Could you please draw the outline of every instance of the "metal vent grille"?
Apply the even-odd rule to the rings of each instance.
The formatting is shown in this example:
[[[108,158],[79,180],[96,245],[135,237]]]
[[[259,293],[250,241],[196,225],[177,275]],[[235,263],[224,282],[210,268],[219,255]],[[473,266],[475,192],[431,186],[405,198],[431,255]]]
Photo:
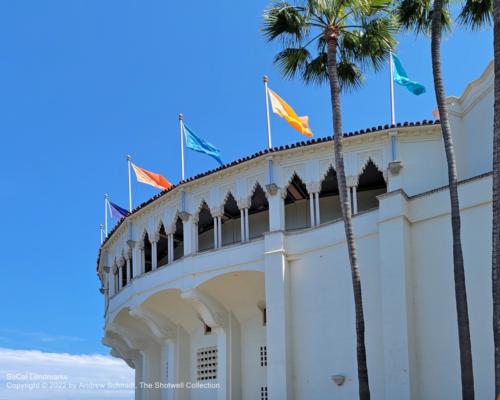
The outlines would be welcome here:
[[[267,346],[260,346],[260,363],[261,367],[267,367]]]
[[[267,386],[262,386],[261,389],[261,394],[260,399],[263,400],[268,400],[268,393]]]
[[[217,379],[217,347],[209,347],[207,348],[202,348],[197,351],[197,380],[200,381],[209,380],[213,380]]]

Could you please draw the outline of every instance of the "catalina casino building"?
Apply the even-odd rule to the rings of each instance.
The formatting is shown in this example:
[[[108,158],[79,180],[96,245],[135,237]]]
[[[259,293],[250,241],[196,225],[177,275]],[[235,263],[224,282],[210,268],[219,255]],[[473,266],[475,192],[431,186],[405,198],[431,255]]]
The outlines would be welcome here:
[[[101,246],[97,265],[104,305],[103,343],[135,370],[136,400],[349,400],[358,398],[354,306],[350,270],[333,160],[333,139],[329,137],[266,150],[183,181],[139,206],[116,226]],[[368,366],[372,399],[409,400],[460,399],[461,387],[452,257],[452,241],[446,159],[438,120],[369,128],[344,135],[346,177],[352,204],[354,230],[362,282]],[[461,96],[447,98],[458,168],[463,244],[477,400],[494,397],[491,279],[491,212],[493,101],[493,62],[477,80],[469,84]]]

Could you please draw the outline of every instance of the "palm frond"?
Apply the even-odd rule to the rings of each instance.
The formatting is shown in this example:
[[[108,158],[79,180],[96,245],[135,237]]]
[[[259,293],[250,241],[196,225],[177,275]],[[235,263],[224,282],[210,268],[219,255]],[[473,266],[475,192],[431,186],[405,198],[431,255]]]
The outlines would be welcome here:
[[[493,0],[466,0],[460,13],[458,17],[458,20],[462,25],[467,26],[474,30],[476,30],[484,26],[491,25],[493,17]]]
[[[310,54],[308,50],[302,47],[298,48],[286,48],[276,55],[273,62],[277,65],[284,77],[289,78],[293,78],[298,74],[303,75],[308,63],[308,61],[310,58]]]
[[[278,38],[282,39],[287,43],[293,42],[298,43],[306,36],[309,28],[308,20],[304,13],[302,8],[294,6],[285,1],[281,1],[276,3],[269,9],[265,11],[264,16],[263,32],[269,42]]]
[[[320,52],[318,56],[314,59],[307,63],[303,72],[302,78],[306,84],[315,84],[320,85],[328,81],[328,71],[327,56],[326,52]]]
[[[418,34],[422,33],[427,34],[430,32],[431,20],[432,5],[430,0],[402,0],[399,5],[396,11],[399,23],[404,30],[413,30]]]
[[[337,64],[337,70],[339,78],[340,83],[340,87],[343,92],[349,92],[358,89],[363,85],[364,79],[361,71],[356,64],[342,58]]]
[[[390,52],[394,51],[396,44],[395,36],[396,30],[396,26],[390,18],[381,18],[372,20],[364,24],[362,33],[359,40],[359,53],[358,58],[362,58],[364,60],[369,60],[372,68],[377,72],[386,62]]]
[[[419,34],[430,34],[432,18],[432,9],[433,5],[431,0],[404,0],[399,3],[399,6],[396,11],[399,23],[402,29],[410,31],[412,30]],[[449,9],[447,8],[449,2],[447,2],[447,6],[442,8],[441,26],[442,32],[450,31],[452,22]]]

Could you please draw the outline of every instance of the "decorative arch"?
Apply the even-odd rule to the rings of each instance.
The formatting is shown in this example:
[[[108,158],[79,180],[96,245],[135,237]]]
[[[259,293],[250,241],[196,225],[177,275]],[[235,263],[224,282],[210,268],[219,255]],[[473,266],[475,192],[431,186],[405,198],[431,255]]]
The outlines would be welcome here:
[[[236,243],[241,241],[241,212],[235,197],[230,190],[226,195],[222,206],[221,227],[221,245],[224,246]]]
[[[262,185],[258,182],[256,182],[252,191],[250,198],[248,213],[249,235],[249,239],[251,239],[263,236],[264,232],[269,231],[269,206],[267,194]]]
[[[292,230],[305,228],[311,226],[311,215],[309,201],[310,196],[305,183],[304,182],[297,173],[294,173],[285,190],[285,196],[284,200],[285,204],[285,230]]]
[[[161,222],[157,231],[156,230],[158,240],[157,245],[157,261],[156,266],[159,268],[169,263],[169,239],[167,231],[163,222]]]
[[[307,174],[306,173],[305,164],[297,164],[295,165],[287,166],[282,169],[282,176],[281,187],[286,188],[294,178],[296,176],[300,178],[304,182],[306,182],[306,178]]]
[[[181,215],[178,210],[175,215],[174,219],[172,223],[172,236],[173,244],[171,245],[171,249],[173,254],[171,258],[174,261],[179,259],[184,256],[184,229],[182,220]]]
[[[319,180],[320,184],[324,181],[331,172],[332,170],[336,175],[335,165],[333,160],[324,160],[327,162],[322,163],[320,171],[320,178]]]
[[[357,168],[355,172],[356,175],[361,175],[370,161],[381,171],[384,171],[383,153],[381,149],[372,149],[366,151],[357,153]]]
[[[198,251],[200,252],[212,249],[214,248],[214,219],[208,203],[202,200],[197,212],[198,226]]]
[[[143,273],[147,273],[152,271],[152,246],[150,237],[147,231],[145,231],[145,232],[142,236],[142,249],[143,269]]]
[[[319,201],[320,219],[319,223],[327,223],[338,219],[342,217],[341,206],[339,198],[339,192],[336,172],[332,164],[325,173],[321,179],[320,184]]]
[[[358,212],[365,211],[378,207],[378,201],[377,196],[387,192],[387,186],[385,178],[379,167],[370,158],[364,167],[362,172],[358,178],[358,184],[356,189]]]

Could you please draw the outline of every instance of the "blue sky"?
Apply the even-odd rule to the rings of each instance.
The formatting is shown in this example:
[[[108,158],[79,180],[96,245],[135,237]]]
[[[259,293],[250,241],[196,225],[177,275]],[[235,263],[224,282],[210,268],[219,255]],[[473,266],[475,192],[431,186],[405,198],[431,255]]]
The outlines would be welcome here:
[[[263,11],[269,0],[196,2],[63,0],[0,1],[0,159],[2,163],[0,206],[2,210],[0,237],[0,300],[2,307],[0,326],[0,347],[80,354],[109,352],[100,342],[103,323],[103,303],[95,273],[95,264],[99,241],[99,224],[103,222],[102,194],[107,191],[114,202],[127,207],[126,155],[130,153],[138,165],[163,174],[174,183],[180,177],[178,113],[183,112],[187,123],[195,132],[220,148],[223,160],[228,162],[266,147],[266,131],[262,75],[269,74],[271,86],[301,114],[309,114],[312,129],[318,137],[331,134],[330,104],[327,87],[306,87],[300,82],[283,80],[271,62],[278,46],[266,43],[260,31]],[[492,31],[473,33],[457,30],[443,42],[443,69],[448,95],[459,95],[470,80],[477,78],[492,58]],[[428,86],[427,94],[416,98],[401,88],[396,88],[398,122],[431,119],[435,101],[433,97],[429,39],[406,35],[400,38],[399,55],[411,77]],[[345,132],[386,123],[389,119],[388,72],[386,68],[377,75],[368,74],[365,86],[355,93],[342,96]],[[281,120],[272,116],[274,145],[299,141],[304,139]],[[216,166],[215,160],[191,151],[186,154],[186,172],[189,176]],[[134,204],[144,201],[158,191],[134,183]]]

